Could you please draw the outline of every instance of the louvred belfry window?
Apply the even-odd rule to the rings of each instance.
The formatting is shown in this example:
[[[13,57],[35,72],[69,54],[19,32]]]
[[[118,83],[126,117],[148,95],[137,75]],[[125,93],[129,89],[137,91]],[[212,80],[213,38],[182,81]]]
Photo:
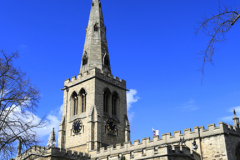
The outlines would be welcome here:
[[[82,88],[80,92],[81,98],[82,105],[81,103],[82,112],[86,112],[86,95],[87,97],[85,90],[83,89]]]
[[[112,98],[112,115],[116,115],[116,97],[114,95]]]
[[[105,91],[104,94],[104,112],[106,112],[107,114],[108,110],[108,95]]]
[[[86,65],[88,62],[87,52],[85,50],[85,53],[83,57],[83,65]]]
[[[72,95],[73,104],[72,108],[73,106],[73,115],[77,115],[78,113],[78,98],[76,93],[75,91]]]
[[[86,95],[83,94],[82,97],[82,112],[86,112]]]

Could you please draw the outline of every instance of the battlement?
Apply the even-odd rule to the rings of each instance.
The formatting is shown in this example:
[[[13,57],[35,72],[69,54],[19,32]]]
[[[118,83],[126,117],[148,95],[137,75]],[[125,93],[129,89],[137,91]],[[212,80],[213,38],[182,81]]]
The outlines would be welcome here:
[[[208,125],[206,130],[204,126],[198,127],[194,127],[194,129],[192,132],[191,128],[185,129],[184,128],[184,133],[181,133],[181,131],[175,131],[173,135],[170,134],[172,133],[166,133],[161,135],[161,139],[159,136],[153,136],[152,140],[151,141],[150,137],[144,138],[143,137],[141,143],[139,139],[133,141],[133,144],[129,142],[128,143],[124,143],[124,145],[118,144],[114,147],[115,146],[109,146],[106,148],[102,147],[99,151],[95,150],[91,151],[90,153],[92,157],[96,157],[100,155],[109,155],[113,154],[130,153],[143,152],[140,154],[144,154],[145,150],[154,150],[155,153],[157,147],[171,146],[176,149],[175,153],[179,153],[179,152],[174,145],[179,145],[179,143],[180,139],[184,139],[184,143],[189,140],[191,145],[193,141],[193,140],[199,138],[199,136],[202,138],[218,135],[223,134],[233,134],[239,136],[240,130],[240,129],[234,127],[225,123],[221,122],[219,122],[219,126],[217,127],[213,124]],[[180,151],[185,153],[186,155],[189,151],[189,155],[190,153],[189,147],[188,149],[184,148],[184,149]]]
[[[139,140],[135,140],[133,145],[129,144],[131,143],[126,143],[122,146],[119,144],[115,146],[117,147],[109,146],[106,148],[102,147],[101,149],[100,147],[100,151],[94,150],[90,152],[91,156],[91,159],[107,159],[107,157],[114,158],[119,158],[124,155],[126,159],[146,159],[152,157],[180,156],[184,156],[184,157],[188,156],[191,159],[199,159],[200,155],[199,154],[195,152],[190,150],[188,147],[184,146],[176,146],[164,145],[160,146],[158,145],[151,147],[146,146],[146,143],[151,140],[149,139],[151,138],[145,138],[140,144]],[[142,144],[143,146],[145,142],[145,146],[143,148]],[[139,147],[136,146],[140,145],[139,146]]]
[[[211,124],[207,126],[207,128],[206,130],[204,126],[197,127],[199,126],[194,127],[194,129],[192,132],[191,128],[184,129],[184,133],[181,133],[181,131],[175,131],[173,135],[170,134],[172,133],[165,133],[164,135],[163,133],[161,138],[157,138],[156,136],[153,137],[153,141],[155,141],[167,143],[173,143],[177,141],[179,141],[180,138],[184,138],[186,140],[190,140],[199,138],[199,136],[202,138],[216,135],[223,134],[230,134],[239,135],[240,131],[240,129],[234,127],[223,122],[219,122],[219,126],[217,128],[215,124]]]
[[[80,158],[85,160],[90,159],[90,156],[88,154],[80,152],[73,151],[64,149],[56,148],[48,148],[40,146],[35,145],[33,146],[24,152],[19,156],[16,157],[15,160],[22,160],[27,158],[31,156],[40,157],[51,157],[51,156],[64,158],[69,159],[80,159]]]
[[[69,88],[69,86],[77,84],[92,78],[95,77],[96,77],[103,80],[107,81],[113,84],[123,88],[126,88],[126,81],[122,79],[119,80],[119,77],[115,76],[113,79],[113,75],[109,74],[107,74],[103,72],[99,69],[98,68],[94,68],[89,71],[84,72],[83,74],[79,74],[76,76],[74,76],[70,79],[66,79],[64,83],[64,86],[68,86]]]

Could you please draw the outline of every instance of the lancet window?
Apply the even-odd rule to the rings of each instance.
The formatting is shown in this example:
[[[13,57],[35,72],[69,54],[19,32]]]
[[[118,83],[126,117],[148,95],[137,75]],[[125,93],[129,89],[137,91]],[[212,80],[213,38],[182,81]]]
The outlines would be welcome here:
[[[82,112],[86,112],[86,97],[87,95],[85,90],[83,89],[82,88],[80,92],[81,100],[81,106]]]
[[[104,112],[108,112],[108,95],[105,91],[104,94]]]
[[[78,113],[78,98],[76,93],[75,91],[72,95],[73,105],[73,115],[77,115]]]
[[[115,115],[116,117],[117,113],[117,104],[118,94],[115,92],[114,91],[112,98],[112,115]]]
[[[108,113],[109,107],[109,98],[111,93],[110,92],[108,88],[107,87],[104,91],[103,98],[103,109],[105,113]]]

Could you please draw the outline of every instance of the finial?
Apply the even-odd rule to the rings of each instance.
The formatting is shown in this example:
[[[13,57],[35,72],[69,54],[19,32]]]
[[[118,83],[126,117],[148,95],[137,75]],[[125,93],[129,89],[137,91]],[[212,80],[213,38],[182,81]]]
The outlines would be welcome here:
[[[236,112],[234,108],[233,111],[234,115],[236,115]]]
[[[47,144],[48,148],[54,148],[56,143],[56,141],[55,136],[54,127],[49,137],[48,142]]]
[[[236,115],[236,113],[235,109],[233,109],[234,117],[233,118],[234,126],[235,128],[239,128],[239,119]]]

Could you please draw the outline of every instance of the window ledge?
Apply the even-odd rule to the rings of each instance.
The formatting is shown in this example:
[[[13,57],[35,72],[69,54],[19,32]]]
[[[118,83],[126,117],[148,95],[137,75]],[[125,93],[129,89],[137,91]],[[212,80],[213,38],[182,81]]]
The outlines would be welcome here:
[[[118,116],[113,115],[112,117],[115,121],[120,122],[118,118],[116,117]]]
[[[75,119],[83,119],[87,117],[86,114],[86,112],[84,112],[79,115],[75,115],[71,117],[69,123],[73,122]]]
[[[109,118],[111,118],[108,113],[104,112],[104,117],[108,119]]]

